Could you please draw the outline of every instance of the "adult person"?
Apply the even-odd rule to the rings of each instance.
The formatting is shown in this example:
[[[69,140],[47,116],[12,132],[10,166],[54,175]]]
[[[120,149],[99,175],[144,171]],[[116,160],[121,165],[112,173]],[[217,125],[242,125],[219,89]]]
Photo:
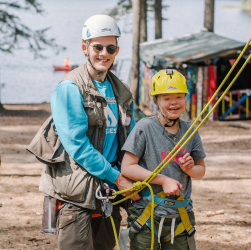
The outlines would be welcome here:
[[[119,51],[118,38],[122,35],[114,19],[106,15],[95,15],[85,21],[82,32],[82,49],[87,59],[87,63],[68,73],[59,84],[52,95],[51,102],[52,117],[47,120],[27,149],[36,155],[38,159],[46,163],[42,175],[39,189],[46,194],[60,200],[62,205],[58,215],[58,244],[59,250],[67,250],[71,249],[78,250],[86,249],[111,250],[116,245],[110,219],[104,219],[97,215],[101,214],[100,205],[95,198],[95,192],[97,188],[99,179],[109,184],[111,188],[116,187],[121,190],[132,186],[132,181],[122,176],[119,170],[123,155],[121,149],[129,133],[134,126],[135,122],[133,115],[133,101],[131,91],[116,76],[109,71]],[[114,218],[117,231],[118,233],[121,220],[119,206],[114,206],[112,214]],[[139,199],[139,195],[134,195],[133,200]],[[125,196],[132,193],[127,192]]]

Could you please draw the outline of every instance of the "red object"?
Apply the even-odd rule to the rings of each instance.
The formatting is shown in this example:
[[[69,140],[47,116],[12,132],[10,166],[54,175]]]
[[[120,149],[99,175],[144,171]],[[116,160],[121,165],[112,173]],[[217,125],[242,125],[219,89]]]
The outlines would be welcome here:
[[[208,80],[209,84],[208,93],[208,101],[209,101],[215,92],[216,90],[217,85],[216,82],[216,76],[215,72],[214,67],[213,65],[209,65],[208,68]],[[211,103],[213,104],[216,102],[214,101]]]
[[[101,216],[103,215],[101,214],[92,214],[92,218],[102,217]]]
[[[71,71],[72,69],[72,67],[68,66],[53,66],[55,71]]]
[[[229,61],[231,65],[232,67],[234,63],[235,63],[236,59],[229,59]]]

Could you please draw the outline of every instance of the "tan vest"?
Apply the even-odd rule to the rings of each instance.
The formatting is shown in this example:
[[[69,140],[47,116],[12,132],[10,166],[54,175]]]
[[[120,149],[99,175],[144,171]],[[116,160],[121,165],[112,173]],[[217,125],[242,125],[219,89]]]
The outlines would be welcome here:
[[[42,174],[39,190],[51,196],[61,200],[70,202],[76,205],[91,209],[96,209],[95,193],[98,183],[97,177],[93,176],[77,163],[68,155],[60,141],[52,116],[47,119],[47,120],[42,126],[28,147],[27,150],[35,155],[41,162],[45,163]],[[108,116],[108,106],[106,101],[99,92],[87,70],[86,65],[82,65],[65,76],[62,80],[71,80],[78,86],[84,101],[84,108],[88,118],[88,129],[86,133],[91,143],[97,151],[103,154],[103,145],[106,134],[106,127]],[[132,111],[129,106],[133,100],[132,95],[127,86],[120,81],[114,74],[108,72],[107,77],[111,84],[118,106],[119,112],[118,135],[117,165],[119,168],[123,157],[123,153],[121,149],[127,137],[127,133],[130,131],[131,125],[125,126],[126,115],[132,119]]]

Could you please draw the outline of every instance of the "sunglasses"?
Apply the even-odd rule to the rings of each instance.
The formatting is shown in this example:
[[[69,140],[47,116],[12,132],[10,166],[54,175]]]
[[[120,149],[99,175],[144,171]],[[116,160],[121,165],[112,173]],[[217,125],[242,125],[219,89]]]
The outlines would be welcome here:
[[[95,53],[99,53],[103,51],[104,47],[106,47],[107,52],[110,54],[114,54],[116,52],[117,48],[117,46],[113,45],[104,46],[100,44],[97,44],[93,45],[89,45],[92,46]]]

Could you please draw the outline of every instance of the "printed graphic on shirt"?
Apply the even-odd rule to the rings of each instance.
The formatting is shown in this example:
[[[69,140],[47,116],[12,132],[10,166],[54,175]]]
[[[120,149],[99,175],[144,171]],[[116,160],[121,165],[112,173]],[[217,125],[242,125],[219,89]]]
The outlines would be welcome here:
[[[117,130],[117,124],[118,122],[113,112],[112,111],[112,106],[114,105],[108,105],[108,116],[107,123],[106,134],[116,134]],[[114,98],[106,98],[106,99],[109,104],[113,103],[111,104],[116,104],[116,99]]]
[[[105,97],[106,102],[109,104],[116,104],[117,103],[115,97],[109,98],[111,97]]]
[[[178,163],[178,159],[181,157],[183,157],[187,152],[188,154],[188,149],[189,145],[188,144],[186,150],[185,150],[182,148],[178,154],[171,160],[171,162],[175,162]],[[163,161],[167,156],[170,152],[161,152],[161,161]],[[165,160],[167,161],[174,155],[172,154]],[[177,149],[180,149],[180,146],[178,146]]]
[[[110,108],[108,106],[108,114],[107,127],[115,127],[117,125],[117,121],[115,116]]]

